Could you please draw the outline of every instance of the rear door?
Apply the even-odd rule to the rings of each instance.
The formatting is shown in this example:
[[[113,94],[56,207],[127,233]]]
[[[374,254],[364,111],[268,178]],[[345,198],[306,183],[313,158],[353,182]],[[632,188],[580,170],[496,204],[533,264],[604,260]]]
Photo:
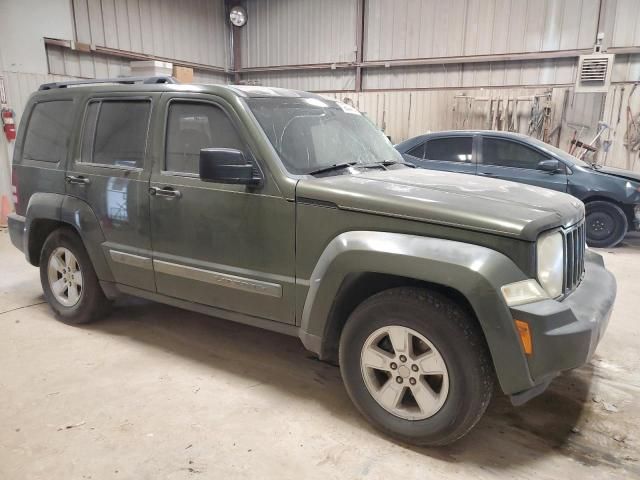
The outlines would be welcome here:
[[[469,135],[460,135],[462,136],[439,137],[431,139],[416,146],[405,154],[406,160],[413,163],[422,168],[471,174],[476,174],[476,165],[474,151],[474,143],[473,136]]]
[[[148,185],[150,174],[150,161],[147,157],[147,140],[152,106],[159,94],[146,94],[141,96],[117,95],[106,98],[96,97],[89,98],[85,106],[79,151],[69,166],[66,176],[68,194],[86,201],[93,210],[98,219],[106,240],[102,246],[115,278],[116,282],[151,291],[155,290],[151,256]]]
[[[560,161],[561,170],[555,172],[549,172],[537,169],[540,161],[552,159],[547,154],[523,143],[508,139],[488,136],[481,136],[481,153],[478,165],[478,175],[488,176],[547,188],[563,192],[567,191],[567,175],[566,166]]]
[[[16,209],[19,214],[24,215],[31,195],[37,192],[56,193],[61,194],[65,193],[65,171],[68,157],[69,147],[75,139],[73,129],[75,109],[73,97],[64,91],[65,95],[55,92],[57,96],[53,99],[41,98],[34,101],[32,108],[25,111],[25,116],[20,125],[18,141],[16,142],[13,167],[18,182],[16,186],[17,202]]]

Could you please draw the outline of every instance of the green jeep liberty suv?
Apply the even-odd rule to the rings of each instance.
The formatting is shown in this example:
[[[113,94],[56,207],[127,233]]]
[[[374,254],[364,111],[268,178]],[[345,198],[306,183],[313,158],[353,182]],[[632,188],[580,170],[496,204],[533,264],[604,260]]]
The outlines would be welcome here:
[[[14,156],[14,184],[17,196],[16,213],[10,217],[10,237],[32,265],[39,266],[45,297],[59,319],[76,325],[102,317],[118,294],[129,294],[299,337],[321,359],[339,364],[346,388],[357,408],[374,426],[402,441],[424,445],[446,445],[467,433],[486,410],[496,381],[517,406],[543,391],[559,372],[581,366],[590,359],[604,331],[614,303],[616,284],[599,255],[585,248],[584,204],[567,194],[504,181],[412,168],[368,119],[348,105],[306,92],[264,87],[176,84],[169,76],[45,84],[30,98],[21,125]]]

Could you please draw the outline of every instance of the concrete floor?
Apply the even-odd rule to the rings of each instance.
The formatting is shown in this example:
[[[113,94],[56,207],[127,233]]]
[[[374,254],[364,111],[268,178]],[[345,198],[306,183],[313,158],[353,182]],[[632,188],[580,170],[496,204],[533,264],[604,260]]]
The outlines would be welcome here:
[[[640,288],[640,235],[629,239],[625,247],[603,252],[619,283],[619,298],[607,333],[590,365],[559,377],[544,395],[517,409],[498,393],[484,418],[468,436],[450,447],[439,449],[414,448],[398,444],[378,434],[357,413],[345,393],[338,369],[314,360],[296,339],[152,303],[130,300],[121,303],[110,318],[89,327],[70,327],[56,321],[43,299],[37,269],[26,264],[22,255],[10,245],[6,231],[1,231],[0,242],[0,479],[99,479],[268,478],[287,479],[373,478],[522,479],[640,478],[640,326],[637,313]]]

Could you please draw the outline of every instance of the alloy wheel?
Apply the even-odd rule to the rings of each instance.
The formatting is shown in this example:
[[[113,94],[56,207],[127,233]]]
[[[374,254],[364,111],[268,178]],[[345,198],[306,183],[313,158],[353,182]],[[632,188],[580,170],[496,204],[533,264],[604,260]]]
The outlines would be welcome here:
[[[50,255],[47,269],[49,285],[56,300],[65,307],[74,307],[79,301],[83,292],[83,281],[82,272],[79,264],[76,258],[69,249],[62,247],[57,247]]]
[[[388,412],[398,417],[409,420],[423,420],[436,414],[442,407],[447,397],[449,389],[449,375],[442,355],[428,339],[413,329],[401,326],[386,326],[376,330],[365,340],[361,353],[361,372],[367,389],[378,404]]]

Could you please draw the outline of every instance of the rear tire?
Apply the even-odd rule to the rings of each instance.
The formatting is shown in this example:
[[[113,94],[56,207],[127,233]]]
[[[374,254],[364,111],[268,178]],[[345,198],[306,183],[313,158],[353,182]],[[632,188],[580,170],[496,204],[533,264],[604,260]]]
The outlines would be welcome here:
[[[594,201],[586,204],[586,228],[587,242],[590,247],[603,248],[608,248],[616,246],[622,241],[626,234],[628,229],[628,223],[627,218],[624,212],[619,206],[607,201]]]
[[[340,367],[347,392],[358,409],[372,424],[390,436],[407,443],[419,445],[439,446],[451,443],[465,435],[480,419],[490,402],[494,383],[494,375],[490,356],[481,329],[467,311],[443,295],[422,288],[402,287],[384,291],[373,296],[358,306],[348,320],[340,339]]]
[[[71,228],[63,227],[52,232],[46,239],[41,252],[40,263],[40,277],[45,297],[58,319],[65,323],[72,324],[84,324],[101,318],[109,312],[111,304],[104,294],[94,270],[93,266],[80,238]]]

